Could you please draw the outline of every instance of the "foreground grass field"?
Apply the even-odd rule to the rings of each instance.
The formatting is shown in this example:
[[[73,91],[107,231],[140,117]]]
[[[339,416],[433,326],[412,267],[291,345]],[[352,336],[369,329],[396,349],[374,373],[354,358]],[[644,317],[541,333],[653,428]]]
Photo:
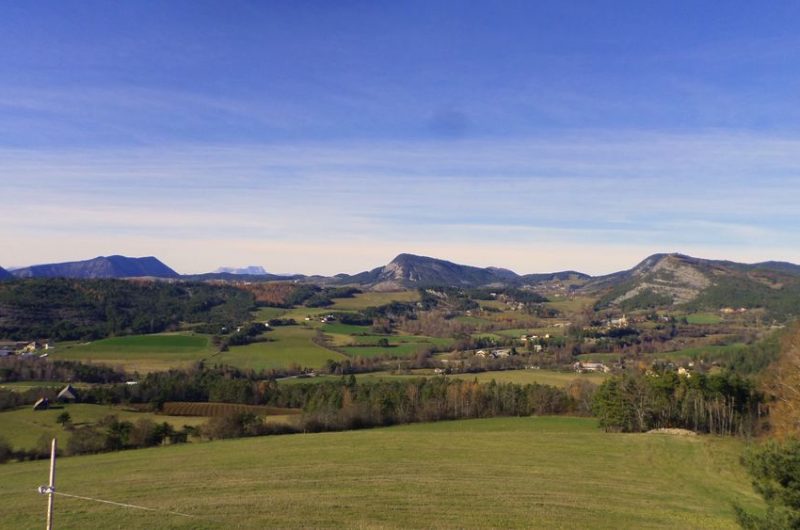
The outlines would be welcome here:
[[[262,528],[266,527],[419,528],[512,527],[522,528],[735,528],[731,503],[740,501],[749,507],[760,505],[737,461],[743,445],[737,440],[648,434],[628,435],[602,433],[593,420],[555,417],[457,421],[350,432],[269,437],[176,446],[59,460],[56,486],[60,492],[185,513],[193,517],[137,510],[56,496],[56,528]],[[44,524],[45,498],[34,490],[47,479],[46,461],[0,465],[0,496],[4,504],[0,529],[38,528]]]

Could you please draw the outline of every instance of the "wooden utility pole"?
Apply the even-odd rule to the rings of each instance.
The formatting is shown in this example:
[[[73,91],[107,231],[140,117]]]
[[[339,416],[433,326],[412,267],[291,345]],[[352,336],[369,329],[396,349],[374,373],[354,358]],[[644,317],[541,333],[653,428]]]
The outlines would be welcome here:
[[[56,458],[57,442],[56,438],[53,438],[51,445],[50,471],[49,478],[49,488],[47,518],[47,530],[52,530],[53,526],[53,510],[55,486],[55,468]]]
[[[53,510],[55,490],[55,467],[57,447],[57,443],[56,438],[53,438],[51,444],[50,469],[48,486],[40,486],[38,489],[39,493],[48,495],[47,519],[46,530],[52,530],[53,526]]]

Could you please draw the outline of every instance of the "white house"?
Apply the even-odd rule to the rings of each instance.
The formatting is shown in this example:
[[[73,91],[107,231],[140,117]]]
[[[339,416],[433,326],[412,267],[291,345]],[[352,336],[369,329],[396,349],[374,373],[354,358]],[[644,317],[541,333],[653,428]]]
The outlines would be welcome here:
[[[588,362],[584,363],[579,361],[573,364],[574,370],[579,373],[588,372],[601,372],[606,373],[610,372],[610,368],[602,363]]]

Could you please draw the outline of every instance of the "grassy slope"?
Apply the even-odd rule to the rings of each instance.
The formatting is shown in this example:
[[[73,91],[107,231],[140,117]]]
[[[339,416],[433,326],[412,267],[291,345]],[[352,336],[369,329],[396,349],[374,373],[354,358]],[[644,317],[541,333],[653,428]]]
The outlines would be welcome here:
[[[417,301],[420,299],[418,291],[414,290],[410,291],[386,292],[368,292],[357,294],[351,298],[340,298],[334,300],[334,305],[328,308],[332,310],[361,310],[370,307],[375,307],[387,304],[394,301],[401,302],[408,302]]]
[[[505,527],[590,528],[735,528],[730,503],[758,504],[737,461],[742,446],[738,441],[661,435],[626,435],[602,433],[590,419],[560,418],[517,418],[447,422],[351,432],[261,438],[198,444],[62,459],[57,468],[58,491],[194,514],[191,519],[166,514],[134,510],[60,497],[56,497],[56,525],[62,528],[261,528],[265,527],[422,528]],[[46,461],[0,465],[0,497],[5,501],[0,528],[35,528],[43,523],[45,500],[34,488],[46,480]]]
[[[72,422],[77,426],[89,423],[93,423],[110,414],[118,415],[119,419],[134,422],[140,419],[149,419],[157,423],[168,422],[178,429],[185,425],[198,425],[208,419],[201,417],[186,417],[159,415],[143,412],[126,411],[120,408],[101,405],[81,404],[68,404],[60,408],[54,408],[43,411],[33,411],[30,406],[9,411],[0,412],[0,433],[16,448],[33,448],[43,433],[49,436],[58,436],[62,444],[66,443],[66,438],[70,435],[56,421],[57,416],[64,411],[69,412]]]

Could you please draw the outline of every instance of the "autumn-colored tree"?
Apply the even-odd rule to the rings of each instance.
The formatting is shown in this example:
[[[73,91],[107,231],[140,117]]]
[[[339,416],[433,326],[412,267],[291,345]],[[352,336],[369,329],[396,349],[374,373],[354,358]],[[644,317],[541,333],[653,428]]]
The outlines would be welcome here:
[[[800,325],[795,324],[782,338],[779,359],[769,367],[766,382],[766,389],[768,393],[774,400],[770,413],[770,422],[774,435],[780,438],[800,436]]]

